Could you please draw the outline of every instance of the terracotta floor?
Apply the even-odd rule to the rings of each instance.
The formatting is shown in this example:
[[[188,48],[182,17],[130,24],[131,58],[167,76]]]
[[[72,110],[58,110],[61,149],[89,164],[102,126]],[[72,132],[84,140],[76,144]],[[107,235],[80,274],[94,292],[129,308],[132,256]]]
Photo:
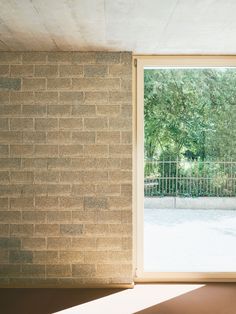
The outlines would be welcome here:
[[[136,285],[134,289],[120,290],[122,289],[0,289],[0,314],[46,314],[61,311],[60,314],[73,314],[77,313],[100,314],[113,314],[117,313],[122,314],[137,313],[150,314],[148,313],[163,314],[236,314],[236,284],[224,284],[214,283],[216,284],[196,285]]]

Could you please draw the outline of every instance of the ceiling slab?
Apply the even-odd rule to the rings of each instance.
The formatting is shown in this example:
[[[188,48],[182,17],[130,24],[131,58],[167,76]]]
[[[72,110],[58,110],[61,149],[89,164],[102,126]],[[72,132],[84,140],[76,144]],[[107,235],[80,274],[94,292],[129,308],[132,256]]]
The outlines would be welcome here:
[[[91,50],[118,51],[123,50],[132,51],[136,54],[236,54],[236,21],[235,17],[236,7],[236,0],[121,0],[7,0],[0,0],[0,51],[69,51],[78,50],[82,51]]]

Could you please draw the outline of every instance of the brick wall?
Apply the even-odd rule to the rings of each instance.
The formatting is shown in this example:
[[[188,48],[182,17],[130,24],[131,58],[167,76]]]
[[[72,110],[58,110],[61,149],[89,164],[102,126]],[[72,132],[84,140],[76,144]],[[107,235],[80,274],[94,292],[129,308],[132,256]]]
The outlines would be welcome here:
[[[131,53],[78,52],[28,53],[0,52],[0,282],[0,286],[53,286],[75,286],[126,283],[132,283],[132,201],[132,116],[131,93]]]

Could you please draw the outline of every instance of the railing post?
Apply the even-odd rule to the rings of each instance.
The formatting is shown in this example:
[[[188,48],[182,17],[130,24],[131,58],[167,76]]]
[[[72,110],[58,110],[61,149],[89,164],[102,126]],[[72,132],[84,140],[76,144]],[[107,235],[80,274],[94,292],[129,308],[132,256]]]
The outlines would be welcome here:
[[[176,198],[178,194],[178,157],[177,155],[176,164],[176,190],[175,188],[176,192],[175,190],[176,194]]]

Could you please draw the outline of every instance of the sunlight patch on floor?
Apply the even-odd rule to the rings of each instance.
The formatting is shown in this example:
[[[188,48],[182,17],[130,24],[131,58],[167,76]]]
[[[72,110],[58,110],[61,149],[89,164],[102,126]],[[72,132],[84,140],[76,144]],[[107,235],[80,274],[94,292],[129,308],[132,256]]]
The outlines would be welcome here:
[[[134,289],[129,289],[92,301],[67,309],[57,312],[57,314],[87,314],[91,313],[102,314],[128,314],[137,312],[150,307],[179,296],[197,289],[201,288],[206,285],[198,284],[155,284],[149,285],[135,285]]]

